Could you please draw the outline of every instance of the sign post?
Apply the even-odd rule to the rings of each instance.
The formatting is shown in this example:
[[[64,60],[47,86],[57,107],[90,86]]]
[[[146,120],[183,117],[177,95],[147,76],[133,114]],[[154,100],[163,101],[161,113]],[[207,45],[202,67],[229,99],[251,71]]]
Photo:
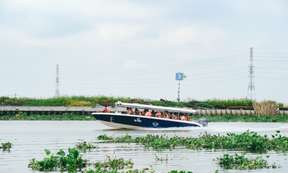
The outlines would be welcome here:
[[[177,96],[177,101],[180,102],[180,95],[181,81],[185,79],[183,78],[187,77],[183,74],[185,73],[179,72],[177,72],[176,75],[176,81],[178,81],[178,85]]]

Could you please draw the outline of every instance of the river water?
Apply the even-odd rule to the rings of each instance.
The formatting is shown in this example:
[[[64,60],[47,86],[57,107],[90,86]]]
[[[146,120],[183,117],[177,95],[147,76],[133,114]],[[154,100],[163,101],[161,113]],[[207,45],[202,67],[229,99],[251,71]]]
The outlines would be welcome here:
[[[127,134],[134,136],[138,136],[148,134],[160,134],[186,136],[197,136],[204,133],[214,133],[212,134],[231,132],[243,132],[248,130],[255,131],[262,134],[272,134],[279,130],[281,131],[281,134],[288,136],[288,123],[210,123],[206,128],[198,128],[188,131],[135,131],[113,130],[96,121],[0,121],[0,142],[10,141],[14,144],[11,152],[4,152],[0,151],[0,173],[29,173],[33,172],[27,166],[30,159],[34,158],[39,159],[43,158],[43,153],[44,149],[48,149],[52,151],[56,151],[60,149],[66,149],[73,146],[78,142],[84,141],[93,142],[97,141],[97,135],[104,134],[115,136],[119,136]],[[164,151],[160,152],[145,150],[142,146],[133,144],[97,144],[97,148],[91,152],[84,154],[84,157],[93,161],[103,161],[108,156],[114,156],[118,158],[131,159],[135,164],[135,168],[140,168],[151,167],[157,172],[163,173],[173,169],[190,170],[194,173],[211,173],[216,171],[229,173],[242,172],[249,172],[244,170],[240,171],[234,170],[224,171],[217,165],[215,159],[225,153],[233,153],[233,151],[196,151],[184,149],[178,149],[170,151]],[[284,153],[275,153],[271,152],[268,159],[269,163],[275,163],[282,167],[275,169],[267,169],[248,171],[255,173],[288,173],[288,156]],[[159,161],[156,157],[165,159],[165,161]],[[264,157],[268,154],[263,154]]]

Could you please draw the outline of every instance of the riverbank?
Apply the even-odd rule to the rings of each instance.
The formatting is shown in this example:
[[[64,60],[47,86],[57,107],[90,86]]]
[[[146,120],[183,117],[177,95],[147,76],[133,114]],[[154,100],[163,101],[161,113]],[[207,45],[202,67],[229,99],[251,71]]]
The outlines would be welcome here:
[[[193,115],[192,118],[193,120],[197,120],[202,118],[206,119],[210,122],[288,122],[288,115],[258,115],[260,116],[254,115],[202,115]],[[67,114],[59,115],[32,115],[20,114],[17,114],[13,115],[0,115],[0,120],[54,120],[58,121],[67,120],[76,121],[74,120],[83,121],[90,121],[97,120],[91,115]]]
[[[112,106],[118,101],[132,103],[149,104],[157,106],[180,107],[185,107],[197,109],[205,108],[210,109],[242,109],[249,110],[253,109],[253,101],[245,98],[233,99],[219,100],[221,99],[196,100],[189,100],[177,102],[177,101],[163,99],[157,100],[139,98],[121,97],[96,96],[87,97],[83,96],[73,96],[69,97],[39,98],[28,98],[22,97],[24,98],[16,97],[18,98],[12,97],[0,97],[0,105],[5,106],[65,106],[78,106],[82,107],[85,106],[90,107],[94,107],[97,105],[108,105]],[[286,108],[282,103],[277,103],[280,109]]]

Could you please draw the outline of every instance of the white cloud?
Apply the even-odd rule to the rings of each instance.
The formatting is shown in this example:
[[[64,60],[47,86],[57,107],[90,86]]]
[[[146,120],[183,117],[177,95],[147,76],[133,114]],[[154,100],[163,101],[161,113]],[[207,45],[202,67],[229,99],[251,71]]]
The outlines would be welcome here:
[[[33,84],[39,82],[54,84],[54,63],[60,63],[63,68],[63,86],[74,92],[86,94],[95,94],[95,90],[100,94],[124,95],[128,96],[132,93],[136,96],[174,98],[174,71],[182,70],[192,77],[185,81],[186,93],[187,97],[200,98],[218,97],[222,95],[235,97],[243,96],[242,91],[246,92],[246,64],[248,63],[247,50],[252,42],[256,50],[260,46],[268,45],[273,48],[285,47],[287,24],[281,21],[286,19],[285,10],[287,4],[283,7],[279,6],[281,0],[265,1],[264,5],[259,1],[234,1],[222,0],[219,4],[220,9],[230,9],[218,15],[219,9],[214,11],[214,7],[206,9],[207,2],[198,1],[192,5],[187,1],[187,6],[177,5],[160,1],[155,5],[151,3],[143,5],[140,1],[117,0],[9,0],[2,1],[0,19],[0,40],[1,64],[5,68],[0,68],[0,72],[4,74],[11,69],[16,69],[3,80],[5,87],[2,86],[0,95],[10,92],[8,88],[13,88],[22,95],[45,95],[53,89],[44,87],[40,90],[20,84],[25,83]],[[224,89],[219,92],[211,86],[211,80],[215,81]],[[247,16],[253,25],[257,26],[255,30],[248,28]],[[123,85],[122,89],[116,90],[122,82],[133,83],[133,86]],[[257,27],[265,28],[265,34],[261,34]],[[143,87],[143,83],[151,83],[148,89]],[[271,21],[279,21],[279,26],[272,25]],[[39,74],[39,81],[35,81],[34,73]],[[234,54],[239,54],[240,49],[241,56],[235,58]],[[85,83],[95,82],[88,87]],[[281,92],[276,96],[283,99]],[[222,55],[230,54],[227,59]],[[37,63],[34,68],[32,71],[30,67]],[[196,10],[198,2],[201,8]],[[221,86],[217,79],[222,80]],[[239,57],[239,62],[233,61]],[[42,73],[47,73],[44,79]],[[237,83],[230,82],[237,79]],[[278,29],[273,31],[272,26]],[[265,17],[271,17],[268,21]],[[14,68],[16,61],[18,66]],[[284,77],[283,73],[278,76]],[[175,0],[177,4],[182,3]],[[234,53],[232,49],[239,52]],[[190,10],[195,10],[192,14]]]
[[[250,1],[252,0],[231,1],[227,0],[226,3],[227,3],[227,7],[231,8],[240,15],[253,17],[255,15],[264,17],[264,18],[268,16],[269,17],[273,17],[278,16],[287,15],[288,5],[286,0],[256,0]]]
[[[135,5],[127,0],[84,0],[86,1],[78,0],[8,0],[10,1],[5,1],[6,7],[13,10],[33,10],[37,11],[41,13],[49,13],[53,15],[53,13],[76,14],[86,16],[95,17],[99,16],[108,17],[120,17],[139,18],[143,18],[158,15],[158,12],[152,8],[150,9]]]

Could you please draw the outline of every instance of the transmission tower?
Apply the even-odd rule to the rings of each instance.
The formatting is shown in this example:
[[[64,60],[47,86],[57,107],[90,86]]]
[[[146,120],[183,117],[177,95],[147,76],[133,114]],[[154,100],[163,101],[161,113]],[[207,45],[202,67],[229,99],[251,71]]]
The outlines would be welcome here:
[[[60,96],[60,90],[59,86],[60,86],[59,71],[59,64],[57,64],[56,67],[56,87],[55,96],[58,97]]]
[[[253,49],[251,46],[250,50],[250,54],[249,63],[250,61],[249,70],[249,78],[248,91],[248,95],[249,99],[254,100],[255,98],[255,86],[254,81],[255,75],[254,66],[255,68],[254,64],[253,53]]]

